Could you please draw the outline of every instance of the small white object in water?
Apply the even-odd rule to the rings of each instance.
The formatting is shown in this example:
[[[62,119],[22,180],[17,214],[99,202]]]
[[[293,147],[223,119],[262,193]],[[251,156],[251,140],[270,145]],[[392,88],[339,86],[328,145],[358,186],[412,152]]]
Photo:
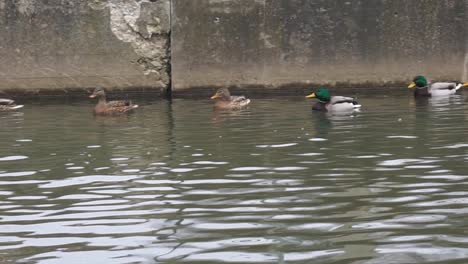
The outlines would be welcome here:
[[[309,141],[313,141],[317,142],[322,141],[327,141],[327,139],[321,138],[312,138],[310,139],[309,140]]]
[[[402,122],[402,118],[400,118],[399,117],[398,122]]]
[[[18,155],[14,155],[16,156],[12,156],[0,157],[0,161],[12,161],[19,160],[28,159],[28,156]]]

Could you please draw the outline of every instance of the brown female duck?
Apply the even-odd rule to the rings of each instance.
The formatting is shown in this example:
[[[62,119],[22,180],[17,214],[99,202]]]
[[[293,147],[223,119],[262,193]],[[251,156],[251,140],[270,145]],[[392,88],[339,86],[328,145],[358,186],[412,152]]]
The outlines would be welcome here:
[[[217,92],[210,98],[213,99],[218,99],[214,106],[215,109],[240,109],[244,107],[250,103],[250,99],[248,99],[243,96],[231,96],[229,90],[226,88],[221,88],[217,90]]]
[[[94,109],[94,113],[98,115],[108,115],[121,114],[126,113],[139,106],[131,103],[133,102],[127,100],[111,101],[107,101],[104,89],[98,86],[94,91],[92,95],[88,96],[91,98],[96,98],[100,99]]]

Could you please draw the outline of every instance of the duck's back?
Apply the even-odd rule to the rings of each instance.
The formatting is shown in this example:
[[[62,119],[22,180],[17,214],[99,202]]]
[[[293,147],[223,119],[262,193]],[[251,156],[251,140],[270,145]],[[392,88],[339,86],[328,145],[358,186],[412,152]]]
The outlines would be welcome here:
[[[332,96],[330,103],[327,107],[328,111],[343,112],[349,112],[361,107],[355,99],[351,97],[339,96]]]
[[[129,101],[110,101],[106,103],[99,103],[95,106],[94,113],[100,115],[107,115],[120,114],[128,112],[138,107],[138,105],[134,105]]]
[[[232,96],[231,99],[232,97],[232,102],[240,107],[243,107],[249,104],[250,103],[250,99],[248,99],[244,96]]]
[[[120,107],[131,106],[132,104],[132,102],[127,100],[114,100],[112,101],[108,101],[107,104],[109,107]]]
[[[455,94],[457,90],[457,83],[453,82],[436,82],[430,84],[429,91],[432,96],[441,96]]]
[[[355,99],[351,97],[339,96],[332,96],[330,103],[333,105],[343,103],[349,103],[353,104],[355,101]]]
[[[229,101],[224,100],[220,100],[215,103],[214,107],[217,109],[239,109],[244,107],[248,105],[251,101],[244,96],[231,96]]]

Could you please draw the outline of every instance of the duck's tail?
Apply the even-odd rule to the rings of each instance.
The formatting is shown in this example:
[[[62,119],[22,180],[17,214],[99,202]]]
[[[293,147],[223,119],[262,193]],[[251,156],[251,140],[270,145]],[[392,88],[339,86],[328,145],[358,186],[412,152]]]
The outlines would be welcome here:
[[[12,106],[11,109],[19,109],[24,107],[24,105],[14,105],[16,106]]]
[[[455,88],[455,92],[456,91],[463,87],[468,87],[468,82],[464,83],[457,83],[457,84]]]
[[[353,106],[356,110],[357,109],[361,108],[362,104],[361,106],[356,100],[353,100],[352,104],[353,102]]]

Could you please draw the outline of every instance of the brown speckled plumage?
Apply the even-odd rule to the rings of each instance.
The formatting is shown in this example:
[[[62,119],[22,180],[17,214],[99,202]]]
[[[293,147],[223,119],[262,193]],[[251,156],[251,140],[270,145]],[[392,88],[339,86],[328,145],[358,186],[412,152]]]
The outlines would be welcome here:
[[[98,115],[108,115],[121,114],[126,113],[138,107],[138,105],[134,105],[131,101],[126,100],[112,101],[107,101],[106,98],[105,92],[102,88],[98,87],[94,91],[90,98],[96,98],[100,99],[94,109],[94,113]]]
[[[248,99],[243,96],[231,96],[229,90],[226,88],[221,88],[217,90],[217,92],[210,98],[213,99],[217,99],[217,101],[214,106],[215,109],[232,109],[232,110],[236,109],[240,109],[244,107],[250,103],[250,99]]]

